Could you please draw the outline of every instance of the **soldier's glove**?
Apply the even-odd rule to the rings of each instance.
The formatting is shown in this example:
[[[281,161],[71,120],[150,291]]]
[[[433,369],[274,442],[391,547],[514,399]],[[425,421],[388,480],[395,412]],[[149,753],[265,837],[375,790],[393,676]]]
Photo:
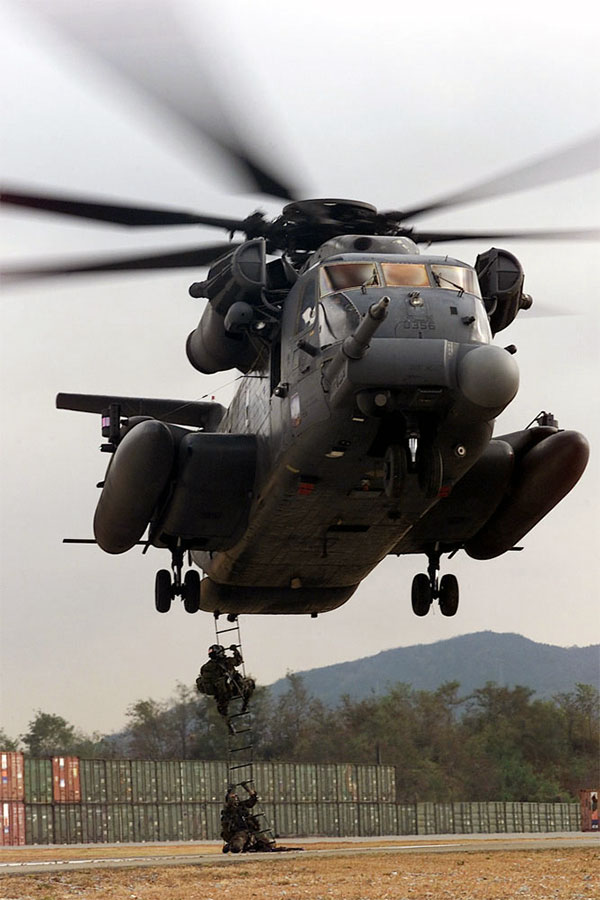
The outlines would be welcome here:
[[[228,649],[232,651],[234,651],[237,649],[237,645],[235,644],[231,644]]]

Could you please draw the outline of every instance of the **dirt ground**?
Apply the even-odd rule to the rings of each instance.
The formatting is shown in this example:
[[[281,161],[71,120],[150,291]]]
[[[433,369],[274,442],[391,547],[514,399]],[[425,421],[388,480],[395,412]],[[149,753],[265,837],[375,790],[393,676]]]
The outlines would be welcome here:
[[[561,850],[427,853],[354,855],[317,858],[288,857],[245,859],[236,865],[163,867],[45,873],[38,875],[0,876],[0,900],[140,900],[217,900],[255,898],[259,900],[437,900],[444,897],[459,900],[600,900],[600,848],[565,849]]]

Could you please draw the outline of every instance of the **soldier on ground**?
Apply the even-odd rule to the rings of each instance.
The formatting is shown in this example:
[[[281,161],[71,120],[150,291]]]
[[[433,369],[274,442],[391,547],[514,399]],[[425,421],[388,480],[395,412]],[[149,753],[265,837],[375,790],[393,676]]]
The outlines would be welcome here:
[[[258,852],[268,852],[275,849],[274,842],[269,841],[265,836],[260,834],[260,826],[258,818],[250,812],[258,800],[256,791],[248,786],[246,781],[241,783],[249,796],[246,800],[241,800],[233,787],[229,788],[225,797],[225,805],[221,813],[221,835],[224,842],[223,853]]]
[[[196,680],[196,685],[199,692],[215,697],[218,712],[224,717],[228,717],[228,703],[235,698],[241,698],[243,702],[241,712],[245,712],[255,687],[254,679],[243,677],[241,673],[237,672],[235,668],[243,663],[243,659],[236,645],[232,644],[229,649],[233,655],[227,657],[225,648],[215,643],[209,647],[208,655],[210,659],[201,667],[199,675]],[[234,729],[229,724],[230,732]]]

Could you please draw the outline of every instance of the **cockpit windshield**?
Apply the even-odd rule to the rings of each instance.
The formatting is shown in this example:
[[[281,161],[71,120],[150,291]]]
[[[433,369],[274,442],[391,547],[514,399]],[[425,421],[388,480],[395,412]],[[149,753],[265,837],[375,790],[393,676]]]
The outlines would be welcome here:
[[[480,289],[475,271],[468,267],[440,264],[384,262],[378,265],[366,262],[342,262],[323,265],[320,270],[320,293],[321,297],[340,291],[381,286],[400,287],[434,287],[471,294],[481,298]]]
[[[463,267],[444,265],[432,264],[431,269],[432,275],[436,285],[442,288],[452,289],[457,290],[461,293],[469,293],[481,297],[480,289],[476,275],[473,269]]]
[[[326,265],[321,268],[321,296],[337,291],[370,286],[377,286],[381,283],[375,263],[367,262],[358,263],[342,263]]]
[[[425,264],[397,263],[383,263],[382,267],[385,284],[389,286],[429,286],[429,279]]]

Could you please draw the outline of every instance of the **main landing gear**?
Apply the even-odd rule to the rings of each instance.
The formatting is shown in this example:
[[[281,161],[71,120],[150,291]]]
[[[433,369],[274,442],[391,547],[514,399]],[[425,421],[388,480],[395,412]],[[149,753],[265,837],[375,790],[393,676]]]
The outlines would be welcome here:
[[[411,595],[413,612],[418,616],[424,616],[428,613],[434,599],[438,599],[440,610],[444,616],[454,616],[457,612],[459,600],[459,589],[458,582],[455,576],[451,574],[444,575],[439,581],[437,576],[441,554],[437,549],[428,554],[429,563],[428,568],[428,574],[418,574],[413,578]]]
[[[172,567],[173,575],[166,569],[159,570],[156,575],[155,584],[155,607],[158,612],[165,613],[169,611],[173,599],[177,596],[182,597],[185,610],[189,613],[196,613],[200,607],[200,575],[196,570],[190,569],[182,580],[182,573],[184,552],[180,547],[172,551]]]

